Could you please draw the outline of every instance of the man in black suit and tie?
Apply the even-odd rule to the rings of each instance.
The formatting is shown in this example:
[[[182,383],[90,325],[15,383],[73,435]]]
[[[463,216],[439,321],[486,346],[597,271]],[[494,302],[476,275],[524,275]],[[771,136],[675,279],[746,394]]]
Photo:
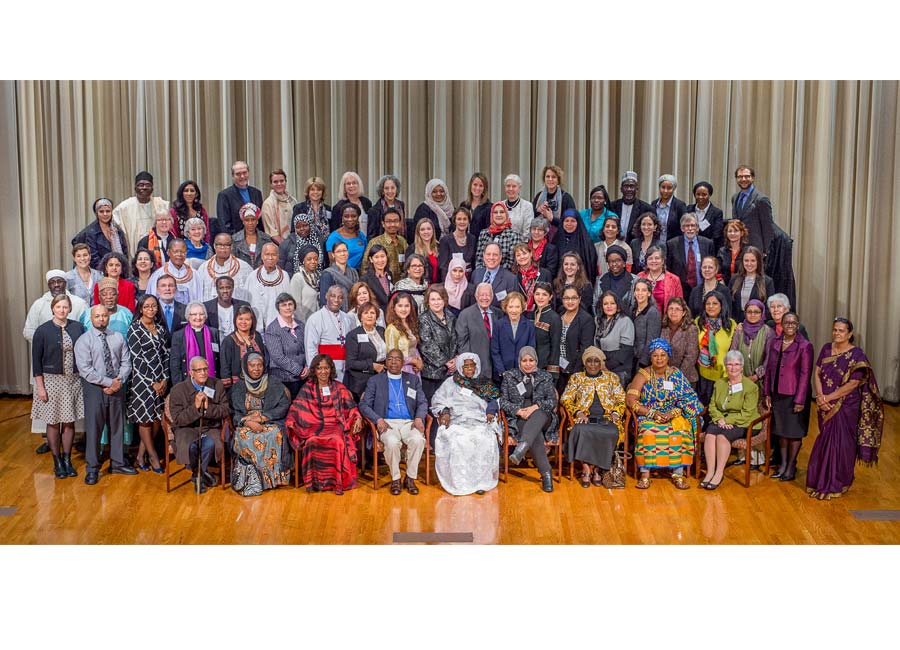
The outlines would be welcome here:
[[[175,300],[176,290],[177,292],[175,277],[166,274],[158,278],[157,285],[157,291],[160,304],[160,309],[166,324],[166,347],[171,348],[171,342],[172,334],[183,328],[187,323],[185,311],[186,305]]]
[[[749,244],[762,250],[763,256],[767,255],[771,241],[774,237],[774,228],[772,206],[769,198],[758,191],[754,186],[755,173],[754,169],[746,165],[739,165],[735,172],[735,176],[739,191],[731,197],[732,211],[732,217],[741,220],[746,226],[749,231]]]
[[[242,228],[242,223],[240,217],[240,208],[247,203],[252,203],[261,209],[263,199],[261,191],[249,184],[249,167],[245,161],[236,161],[232,166],[233,185],[220,191],[217,196],[216,211],[217,222],[211,225],[211,234],[213,238],[220,232],[234,233]],[[257,228],[264,230],[261,220]]]
[[[484,266],[476,268],[472,275],[472,283],[476,286],[481,283],[486,283],[491,285],[494,295],[493,306],[499,308],[501,302],[511,292],[520,290],[517,278],[508,270],[501,266],[502,256],[500,245],[491,241],[485,248],[483,256],[484,260]]]
[[[695,213],[686,213],[681,218],[680,222],[683,235],[670,239],[667,243],[667,252],[666,269],[680,278],[684,296],[690,296],[692,289],[703,282],[700,272],[701,259],[706,256],[716,256],[713,241],[705,237],[699,236],[699,224]]]
[[[221,276],[216,279],[215,285],[217,298],[202,303],[207,310],[207,326],[218,331],[221,342],[235,330],[233,320],[236,309],[250,303],[233,298],[234,280],[231,276]]]
[[[631,171],[626,171],[621,180],[620,190],[622,197],[612,202],[609,208],[620,217],[621,227],[620,231],[627,242],[638,235],[637,226],[640,216],[646,212],[656,213],[651,205],[638,198],[639,185],[637,172]]]
[[[420,380],[416,375],[402,371],[404,356],[400,350],[392,349],[386,354],[385,371],[369,378],[359,409],[364,416],[375,424],[378,434],[378,438],[384,447],[384,458],[390,469],[392,481],[390,491],[395,496],[401,494],[400,467],[401,447],[404,443],[407,448],[406,476],[405,487],[412,496],[419,492],[415,482],[420,460],[425,447],[424,424],[428,408]]]

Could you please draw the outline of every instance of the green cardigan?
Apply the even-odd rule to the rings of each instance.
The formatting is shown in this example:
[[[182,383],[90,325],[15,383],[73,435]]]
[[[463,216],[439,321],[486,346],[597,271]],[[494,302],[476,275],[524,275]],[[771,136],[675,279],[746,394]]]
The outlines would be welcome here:
[[[742,390],[736,393],[729,394],[729,385],[727,377],[716,381],[712,399],[709,405],[709,411],[712,423],[717,423],[723,416],[726,423],[740,427],[745,428],[755,419],[759,416],[758,408],[759,392],[757,384],[742,376]]]

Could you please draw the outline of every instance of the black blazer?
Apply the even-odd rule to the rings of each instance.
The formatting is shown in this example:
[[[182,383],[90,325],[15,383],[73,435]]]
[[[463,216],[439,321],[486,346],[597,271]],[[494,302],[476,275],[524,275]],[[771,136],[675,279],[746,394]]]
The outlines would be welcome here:
[[[743,310],[740,305],[740,286],[735,294],[735,288],[736,284],[739,280],[739,276],[735,275],[731,280],[729,287],[729,292],[732,298],[732,310],[731,317],[737,323],[741,323],[744,319],[744,315]],[[766,299],[775,293],[774,281],[766,274],[765,281]],[[760,298],[757,286],[754,284],[750,294],[750,299],[755,299],[760,300],[766,305],[766,300]],[[763,320],[770,318],[767,305],[765,306],[763,316]]]
[[[720,265],[720,273],[722,277],[722,281],[726,286],[730,286],[732,274],[731,267],[731,255],[730,248],[724,245],[718,249],[718,257]],[[735,266],[735,274],[742,265],[742,260],[743,256],[746,251],[747,245],[742,245],[741,249],[736,259]]]
[[[632,260],[633,260],[631,272],[636,275],[646,269],[645,264],[642,264],[640,260],[641,251],[642,237],[631,239],[630,244],[629,243],[632,253]],[[651,246],[658,246],[661,248],[664,259],[668,256],[668,249],[666,243],[658,239],[654,239],[651,243]]]
[[[682,235],[669,240],[667,243],[666,270],[676,275],[680,278],[682,284],[683,296],[690,296],[692,287],[687,282],[688,273],[687,264],[684,248],[684,243],[685,237]],[[697,261],[707,256],[715,256],[716,252],[712,240],[702,236],[697,236],[700,257]]]
[[[240,350],[238,344],[234,340],[232,336],[227,336],[221,341],[219,360],[219,367],[221,368],[222,380],[224,381],[236,378],[240,379],[242,374]],[[254,341],[259,347],[264,360],[264,365],[267,370],[269,366],[269,355],[264,343],[264,339],[261,333],[255,330],[252,332]]]
[[[380,199],[377,199],[367,211],[367,224],[366,233],[367,241],[384,233],[382,221],[384,210]],[[399,209],[402,215],[401,224],[405,227],[409,216],[407,213],[405,203],[399,199],[395,199],[395,204],[399,204]],[[410,242],[410,238],[401,232],[406,240]]]
[[[43,323],[35,330],[32,341],[32,356],[33,376],[37,377],[46,374],[63,374],[62,331],[51,319]],[[69,319],[66,324],[65,329],[73,343],[85,332],[84,328],[80,322]]]
[[[217,297],[203,303],[207,311],[207,324],[213,329],[219,330],[219,326],[217,306]],[[240,306],[245,305],[250,306],[248,302],[237,299],[232,300],[234,310],[236,311]]]
[[[490,213],[492,202],[488,202],[479,204],[472,212],[472,218],[470,223],[469,232],[477,239],[479,231],[489,227],[490,223]],[[470,206],[467,201],[465,206],[471,210]]]
[[[560,371],[570,374],[584,371],[582,356],[587,348],[594,345],[595,329],[595,322],[588,312],[580,309],[578,313],[569,326],[565,339],[566,343],[567,357],[569,363],[566,369]]]
[[[557,276],[559,268],[559,254],[558,247],[548,241],[545,245],[540,259],[538,263],[540,267],[549,271],[551,278],[555,278]]]
[[[626,224],[622,224],[622,233],[626,240],[641,236],[637,227],[640,216],[647,212],[655,213],[654,207],[636,197],[630,216],[630,221]],[[614,201],[610,204],[609,209],[621,218],[624,199],[620,198]]]
[[[193,334],[193,330],[188,331],[182,327],[182,331],[173,336],[171,340],[171,350],[169,359],[170,369],[170,382],[173,386],[183,381],[188,377],[187,370],[188,360],[186,357],[186,335]],[[218,330],[209,327],[215,363],[216,377],[221,377],[219,355],[219,337]]]
[[[347,336],[346,343],[346,364],[348,371],[345,375],[345,384],[350,391],[356,395],[361,395],[365,391],[368,380],[377,374],[373,368],[373,364],[376,360],[376,348],[370,341],[359,343],[358,335],[366,334],[365,329],[361,326],[350,331]],[[376,325],[376,330],[383,339],[384,335],[384,328]]]
[[[538,367],[558,375],[559,369],[558,364],[560,349],[562,324],[560,315],[551,308],[547,308],[541,313],[540,321],[535,321],[535,345],[538,356]]]
[[[676,197],[673,196],[670,201],[669,215],[666,227],[666,232],[660,232],[660,238],[667,241],[681,235],[680,218],[687,212],[687,207],[685,203]],[[659,204],[659,199],[655,199],[651,204],[652,211],[658,215],[657,211]]]
[[[347,199],[341,199],[330,209],[326,204],[325,208],[331,210],[331,215],[329,224],[331,232],[336,230],[342,226],[342,212],[344,207],[350,203]],[[368,214],[372,207],[372,203],[366,196],[360,196],[359,200],[362,205],[363,211],[364,213]]]
[[[766,256],[770,244],[775,236],[772,207],[769,197],[762,194],[754,187],[747,200],[740,210],[735,207],[740,192],[734,194],[731,199],[732,211],[733,218],[739,219],[746,225],[749,232],[749,244],[759,248]]]
[[[237,186],[233,185],[218,192],[216,204],[216,216],[218,220],[218,231],[233,234],[244,227],[240,218],[240,209],[244,201]],[[250,201],[261,209],[263,201],[262,193],[259,189],[252,186],[248,186]],[[257,228],[265,231],[260,217]]]
[[[171,330],[167,325],[164,312],[164,304],[159,299],[159,306],[161,318],[165,329],[165,339],[167,348],[171,348],[172,334],[178,331],[187,325],[186,312],[186,305],[176,300],[174,302],[174,308],[173,312],[172,325]]]
[[[95,220],[76,235],[71,241],[72,246],[78,243],[83,243],[87,244],[90,250],[91,259],[90,266],[96,270],[100,270],[100,262],[104,256],[112,251],[109,241],[103,233],[100,226],[99,221]],[[127,240],[123,231],[118,229],[120,245],[126,258],[130,260]]]
[[[458,317],[461,311],[474,304],[476,304],[475,295],[475,285],[469,282],[460,300],[460,310],[448,304],[446,309],[451,312],[454,317]]]
[[[710,201],[706,214],[706,219],[709,224],[708,228],[699,230],[700,235],[712,240],[716,250],[724,245],[724,212]],[[687,213],[694,212],[696,208],[696,204],[691,204],[687,206]]]
[[[389,395],[388,372],[382,372],[372,377],[368,380],[364,394],[359,405],[359,409],[363,415],[374,423],[381,419],[386,418],[390,396]],[[402,380],[404,395],[409,412],[413,419],[418,418],[424,421],[427,415],[428,404],[423,391],[420,379],[414,374],[402,372]],[[415,391],[415,397],[410,396],[410,390]]]
[[[386,293],[375,274],[374,267],[370,265],[365,274],[360,277],[360,281],[365,282],[373,296],[383,313],[385,313],[390,297],[390,293]],[[393,283],[390,271],[385,270],[390,283]]]

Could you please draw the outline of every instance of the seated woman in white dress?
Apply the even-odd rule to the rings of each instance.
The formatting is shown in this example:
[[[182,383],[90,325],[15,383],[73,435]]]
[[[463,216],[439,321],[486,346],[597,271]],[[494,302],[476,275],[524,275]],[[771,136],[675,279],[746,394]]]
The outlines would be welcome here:
[[[462,353],[456,357],[456,373],[444,381],[435,393],[432,402],[432,411],[442,424],[437,431],[435,443],[435,468],[441,484],[446,491],[453,495],[482,494],[497,487],[499,471],[499,429],[497,420],[499,391],[489,380],[480,378],[480,358],[474,353]]]

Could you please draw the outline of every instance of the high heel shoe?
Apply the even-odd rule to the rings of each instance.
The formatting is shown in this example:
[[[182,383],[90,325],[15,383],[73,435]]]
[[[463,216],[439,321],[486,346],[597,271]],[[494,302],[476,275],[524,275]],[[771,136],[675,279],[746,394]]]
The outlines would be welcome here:
[[[520,441],[517,445],[514,450],[509,456],[509,460],[512,464],[517,466],[521,463],[525,456],[529,447],[528,443],[525,441]]]
[[[160,462],[160,466],[157,468],[153,468],[151,465],[150,470],[154,473],[159,474],[163,474],[165,470],[164,469],[161,463]]]
[[[787,473],[786,467],[785,469],[778,468],[770,477],[772,479],[779,479]]]
[[[724,475],[723,478],[717,483],[708,482],[706,487],[705,489],[710,491],[715,490],[720,486],[724,479]]]
[[[781,476],[779,480],[783,482],[795,480],[796,476],[796,466],[786,472]]]

